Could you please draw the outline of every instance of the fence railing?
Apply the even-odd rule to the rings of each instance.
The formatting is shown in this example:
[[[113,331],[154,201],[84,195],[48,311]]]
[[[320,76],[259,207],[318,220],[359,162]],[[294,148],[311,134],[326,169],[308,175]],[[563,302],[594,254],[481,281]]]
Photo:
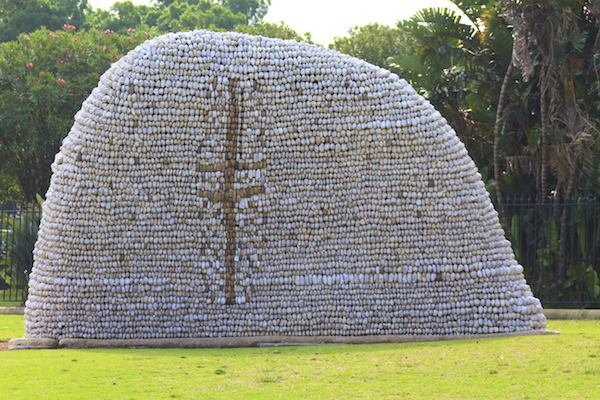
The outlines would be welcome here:
[[[512,243],[516,258],[523,265],[526,278],[534,293],[542,302],[543,306],[549,308],[600,308],[600,201],[595,198],[579,198],[563,199],[555,197],[549,198],[542,204],[531,198],[509,197],[500,205],[494,201],[496,208],[501,214],[501,221],[507,237]]]
[[[501,205],[494,201],[496,208],[501,214],[501,220],[508,238],[512,243],[517,260],[523,265],[526,278],[534,293],[547,308],[600,308],[600,203],[599,199],[581,198],[564,200],[550,197],[543,205],[534,199],[508,196]],[[0,301],[24,301],[27,296],[28,275],[33,264],[32,250],[36,239],[41,212],[39,204],[25,204],[9,203],[0,207]]]
[[[22,302],[27,299],[28,279],[33,263],[33,249],[37,235],[41,212],[40,205],[35,203],[28,204],[6,203],[0,207],[0,301],[7,302]]]

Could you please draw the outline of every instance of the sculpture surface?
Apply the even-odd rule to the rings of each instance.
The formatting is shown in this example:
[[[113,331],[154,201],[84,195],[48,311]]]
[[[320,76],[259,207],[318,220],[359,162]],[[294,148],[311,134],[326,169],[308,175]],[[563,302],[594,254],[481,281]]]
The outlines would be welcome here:
[[[368,63],[313,45],[238,34],[199,31],[161,36],[143,44],[111,66],[82,107],[52,166],[53,174],[35,252],[26,311],[26,336],[32,338],[85,338],[106,339],[204,337],[418,334],[425,335],[510,332],[546,328],[541,306],[531,292],[503,232],[477,169],[453,130],[433,107],[402,79]]]

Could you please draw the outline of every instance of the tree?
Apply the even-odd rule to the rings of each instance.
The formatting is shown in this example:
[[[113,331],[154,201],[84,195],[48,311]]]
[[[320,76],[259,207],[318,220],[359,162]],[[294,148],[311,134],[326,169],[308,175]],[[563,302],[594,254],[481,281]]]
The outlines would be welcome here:
[[[412,38],[405,30],[398,28],[393,28],[375,23],[362,26],[355,26],[348,30],[349,37],[338,37],[334,38],[334,43],[329,45],[329,48],[348,54],[384,68],[389,69],[388,58],[393,56],[414,54],[414,42]]]
[[[529,141],[530,153],[537,155],[539,168],[535,171],[539,175],[538,194],[542,202],[552,192],[569,197],[576,193],[579,180],[585,171],[591,171],[596,153],[599,134],[598,129],[598,94],[599,70],[595,61],[599,55],[598,30],[598,16],[593,14],[594,8],[592,2],[569,0],[559,1],[555,0],[523,1],[504,0],[508,20],[514,27],[515,49],[512,63],[520,70],[523,81],[531,81],[531,88],[520,95],[537,98],[531,111],[538,117],[533,121],[538,128],[539,141]]]
[[[131,32],[128,36],[115,34],[108,31],[104,33],[93,31],[76,33],[73,26],[65,25],[64,30],[53,32],[44,28],[29,34],[21,34],[16,41],[0,44],[0,171],[9,172],[16,177],[26,199],[33,200],[37,193],[44,194],[48,188],[50,175],[50,164],[73,123],[73,117],[80,108],[82,103],[96,85],[100,76],[113,62],[146,39],[157,34],[155,30],[149,33]]]
[[[110,7],[109,11],[98,9],[88,14],[84,28],[89,29],[96,29],[102,31],[108,29],[120,34],[125,34],[130,29],[147,30],[143,26],[146,20],[148,14],[153,8],[144,5],[136,6],[130,1],[116,2]]]
[[[19,34],[25,32],[32,32],[41,27],[44,26],[51,30],[55,30],[60,28],[66,23],[77,26],[81,26],[85,18],[84,12],[87,7],[87,0],[60,0],[56,1],[44,0],[0,0],[0,42],[4,42],[16,39]]]
[[[202,0],[196,4],[175,1],[162,11],[162,14],[158,17],[156,26],[161,31],[176,31],[196,29],[227,30],[231,30],[240,24],[247,24],[248,21],[247,16],[239,12],[235,14],[228,8],[219,4],[214,3],[208,0]]]
[[[271,4],[271,0],[221,0],[221,4],[231,10],[235,14],[240,13],[246,15],[251,25],[255,24],[262,20],[265,15],[266,15]]]
[[[488,179],[492,160],[492,141],[495,104],[502,82],[506,66],[510,61],[512,40],[509,32],[506,28],[506,23],[502,23],[493,2],[479,0],[459,1],[454,1],[468,19],[468,23],[462,22],[459,14],[449,9],[423,9],[408,20],[399,22],[397,26],[408,34],[414,43],[414,51],[402,54],[401,52],[388,59],[390,67],[400,69],[407,80],[436,107],[455,129],[482,172],[484,179]]]
[[[102,30],[109,29],[119,33],[125,33],[132,28],[145,30],[149,27],[157,27],[161,32],[200,29],[208,29],[220,31],[231,30],[240,25],[258,25],[266,13],[270,4],[270,0],[225,0],[221,1],[207,0],[163,0],[155,3],[154,7],[142,6],[136,6],[131,1],[117,2],[107,11],[97,9],[87,15],[85,27]]]
[[[236,31],[253,35],[258,35],[272,38],[291,39],[301,42],[303,41],[308,43],[312,43],[312,38],[310,33],[308,32],[303,35],[298,33],[283,22],[276,23],[261,22],[253,25],[238,25],[235,29]]]

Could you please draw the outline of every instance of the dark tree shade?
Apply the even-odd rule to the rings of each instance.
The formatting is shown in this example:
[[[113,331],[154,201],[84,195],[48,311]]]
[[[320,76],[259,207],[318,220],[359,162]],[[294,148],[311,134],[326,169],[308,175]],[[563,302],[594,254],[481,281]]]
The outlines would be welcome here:
[[[26,32],[32,32],[44,26],[50,30],[55,30],[59,29],[66,23],[76,26],[82,26],[85,19],[84,11],[87,6],[87,0],[63,0],[52,2],[41,0],[0,0],[0,42],[4,42],[16,39],[19,34]]]

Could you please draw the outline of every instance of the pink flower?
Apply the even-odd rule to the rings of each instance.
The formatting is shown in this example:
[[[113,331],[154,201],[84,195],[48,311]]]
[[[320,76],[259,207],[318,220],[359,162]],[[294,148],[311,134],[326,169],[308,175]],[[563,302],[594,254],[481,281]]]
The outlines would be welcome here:
[[[63,28],[66,29],[76,30],[76,27],[72,25],[66,24],[65,25],[64,23]]]
[[[28,63],[25,65],[29,68],[33,67],[33,64],[32,63]]]
[[[133,33],[137,31],[133,28],[129,28],[128,31],[129,32]]]
[[[78,41],[79,39],[75,37],[74,40],[74,41]]]
[[[104,51],[111,49],[107,46],[105,46],[104,45],[103,50],[106,50]]]
[[[130,36],[128,36],[127,39],[132,40],[132,37]]]
[[[20,94],[19,97],[21,98],[25,95],[22,94]]]
[[[142,32],[145,34],[143,35],[148,35],[148,33],[146,32]]]
[[[27,40],[30,40],[30,37],[26,34],[24,34],[24,38]]]
[[[54,33],[49,33],[49,36],[53,38],[56,38],[56,35],[52,34]]]
[[[113,31],[109,29],[108,28],[105,32],[105,34],[112,34],[115,32]]]
[[[61,78],[57,80],[59,81],[58,82],[61,84],[65,84],[65,80]]]

